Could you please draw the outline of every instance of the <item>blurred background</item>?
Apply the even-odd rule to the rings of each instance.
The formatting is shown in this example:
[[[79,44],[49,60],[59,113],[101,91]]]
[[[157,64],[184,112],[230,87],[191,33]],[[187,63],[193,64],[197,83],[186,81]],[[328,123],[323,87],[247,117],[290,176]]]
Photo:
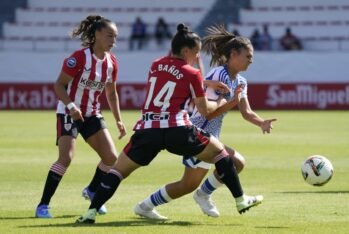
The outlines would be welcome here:
[[[82,19],[91,14],[99,14],[114,21],[118,27],[119,33],[116,46],[113,50],[119,61],[118,89],[122,109],[139,109],[144,99],[147,74],[150,64],[154,59],[168,54],[170,47],[170,38],[176,31],[177,23],[184,23],[203,37],[208,26],[216,24],[224,24],[228,30],[242,36],[250,38],[255,48],[254,62],[243,75],[249,82],[249,99],[253,109],[293,110],[314,109],[325,110],[330,109],[349,110],[349,0],[174,0],[59,0],[0,0],[0,110],[15,109],[54,109],[57,101],[53,89],[53,84],[59,74],[63,60],[75,50],[80,48],[80,42],[70,38],[69,33]],[[209,57],[202,55],[206,71],[209,71]]]

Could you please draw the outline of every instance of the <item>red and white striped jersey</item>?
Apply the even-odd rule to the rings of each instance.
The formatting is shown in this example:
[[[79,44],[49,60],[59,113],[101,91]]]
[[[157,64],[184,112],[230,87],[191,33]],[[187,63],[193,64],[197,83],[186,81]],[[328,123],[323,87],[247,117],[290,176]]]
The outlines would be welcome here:
[[[192,125],[185,107],[186,101],[191,98],[203,97],[205,94],[203,87],[202,78],[200,71],[188,64],[184,60],[168,56],[154,61],[148,74],[148,81],[146,89],[146,98],[142,108],[142,118],[137,123],[134,128],[136,130],[150,128],[167,128],[188,125]]]
[[[67,87],[67,92],[71,99],[81,111],[83,115],[87,117],[100,115],[100,104],[99,97],[105,87],[106,82],[116,82],[117,78],[118,64],[115,56],[111,53],[106,53],[103,60],[99,59],[92,53],[90,48],[84,48],[74,52],[71,56],[65,59],[62,67],[62,71],[73,78]],[[59,101],[57,107],[57,113],[69,113],[62,101]]]

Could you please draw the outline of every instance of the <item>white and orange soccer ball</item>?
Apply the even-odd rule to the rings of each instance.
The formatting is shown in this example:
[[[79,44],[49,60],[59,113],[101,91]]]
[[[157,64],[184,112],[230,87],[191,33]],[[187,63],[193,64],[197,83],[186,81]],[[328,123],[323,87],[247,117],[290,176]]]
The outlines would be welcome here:
[[[302,165],[301,170],[304,180],[309,184],[315,186],[322,186],[331,180],[334,170],[332,164],[326,157],[319,155],[312,155],[306,159]]]

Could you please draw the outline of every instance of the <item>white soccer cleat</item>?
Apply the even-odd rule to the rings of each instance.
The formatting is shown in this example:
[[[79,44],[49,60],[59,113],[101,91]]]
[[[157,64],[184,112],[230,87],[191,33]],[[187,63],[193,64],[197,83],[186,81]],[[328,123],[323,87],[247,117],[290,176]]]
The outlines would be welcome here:
[[[159,214],[156,210],[155,208],[147,210],[148,209],[142,208],[141,203],[139,203],[135,206],[134,210],[135,214],[140,215],[138,216],[144,217],[149,219],[158,220],[167,220],[168,218]]]
[[[236,204],[237,209],[240,214],[241,214],[248,210],[252,207],[259,205],[263,201],[263,197],[262,195],[250,196],[244,195],[244,199],[243,201]]]
[[[215,217],[219,217],[220,215],[220,214],[217,208],[212,201],[211,196],[209,195],[200,195],[199,196],[198,191],[197,189],[194,193],[193,197],[196,202],[200,207],[203,213],[207,214],[208,216]]]

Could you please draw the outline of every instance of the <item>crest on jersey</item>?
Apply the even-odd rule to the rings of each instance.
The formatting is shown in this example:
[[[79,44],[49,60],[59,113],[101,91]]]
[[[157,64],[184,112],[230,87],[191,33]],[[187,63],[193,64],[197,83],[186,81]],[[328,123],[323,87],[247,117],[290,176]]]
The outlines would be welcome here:
[[[69,68],[73,68],[76,66],[76,62],[77,63],[75,58],[73,57],[71,57],[67,60],[66,64]]]
[[[65,130],[68,131],[72,128],[72,124],[70,123],[65,123],[64,126]]]

